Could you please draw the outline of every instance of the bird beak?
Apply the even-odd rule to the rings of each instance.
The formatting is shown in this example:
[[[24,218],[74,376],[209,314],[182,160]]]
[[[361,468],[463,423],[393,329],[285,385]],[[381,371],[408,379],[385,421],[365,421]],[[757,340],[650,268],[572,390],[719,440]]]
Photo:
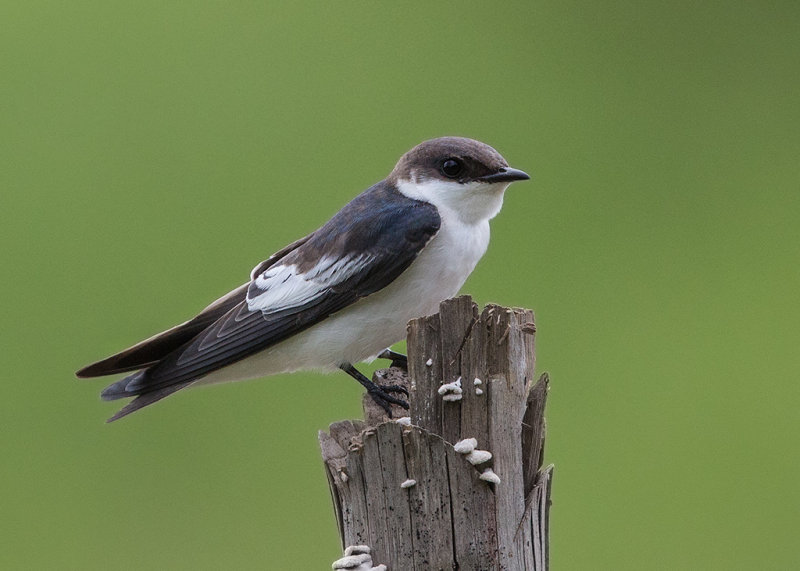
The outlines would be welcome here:
[[[476,179],[476,180],[489,183],[504,182],[510,182],[530,179],[530,176],[522,170],[516,169],[509,167],[505,167],[496,172]]]

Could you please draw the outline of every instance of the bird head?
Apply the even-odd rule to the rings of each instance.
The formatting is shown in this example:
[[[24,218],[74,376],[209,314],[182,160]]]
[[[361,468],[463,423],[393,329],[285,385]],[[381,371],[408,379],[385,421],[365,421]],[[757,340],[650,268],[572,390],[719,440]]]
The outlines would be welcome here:
[[[412,198],[429,202],[438,208],[451,211],[464,222],[473,223],[493,218],[500,210],[505,189],[513,182],[530,179],[529,175],[523,171],[510,167],[505,159],[492,147],[476,140],[459,137],[442,137],[423,142],[403,155],[388,178],[402,193]]]

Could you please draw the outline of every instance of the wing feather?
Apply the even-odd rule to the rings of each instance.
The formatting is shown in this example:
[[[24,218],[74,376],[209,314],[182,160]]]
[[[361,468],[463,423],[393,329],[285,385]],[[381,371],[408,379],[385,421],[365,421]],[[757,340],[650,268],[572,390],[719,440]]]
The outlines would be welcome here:
[[[239,304],[246,296],[248,284],[246,283],[217,300],[206,308],[194,318],[144,340],[118,353],[84,367],[76,372],[76,376],[80,378],[89,378],[142,369],[156,363],[171,352],[185,344],[221,317],[231,308]]]
[[[384,182],[373,186],[346,206],[324,226],[272,263],[263,263],[254,269],[243,299],[184,344],[148,368],[112,385],[103,397],[109,399],[141,395],[126,407],[127,413],[142,407],[135,404],[141,399],[144,406],[190,384],[195,380],[277,343],[317,323],[332,314],[385,287],[406,270],[439,229],[441,221],[436,208],[427,203],[407,198]],[[346,231],[357,226],[358,232]]]
[[[244,300],[249,286],[249,281],[215,301],[204,309],[194,318],[144,340],[118,353],[84,367],[75,373],[80,378],[88,378],[138,370],[151,366],[159,361],[173,351],[183,346]],[[313,233],[290,244],[256,266],[257,270],[264,271],[311,238]]]

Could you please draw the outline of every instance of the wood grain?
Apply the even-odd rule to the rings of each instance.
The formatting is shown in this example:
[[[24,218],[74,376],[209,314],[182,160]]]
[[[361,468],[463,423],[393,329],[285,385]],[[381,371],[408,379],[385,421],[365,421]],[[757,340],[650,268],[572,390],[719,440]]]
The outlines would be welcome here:
[[[385,564],[390,571],[469,570],[541,571],[549,567],[549,515],[552,466],[541,469],[545,437],[544,411],[549,383],[547,375],[534,379],[535,324],[533,311],[489,305],[480,312],[470,297],[464,296],[442,302],[439,314],[414,320],[408,324],[409,373],[395,368],[375,372],[374,382],[408,386],[410,413],[396,407],[393,418],[410,414],[410,425],[392,421],[366,396],[364,403],[366,421],[344,421],[331,425],[328,433],[320,432],[319,438],[343,548],[352,545],[369,544],[374,565]],[[452,446],[464,438],[476,438],[477,449],[491,452],[491,459],[474,466]],[[461,379],[461,400],[445,401],[438,391],[441,385]],[[482,472],[491,468],[501,481],[496,484],[481,479]]]

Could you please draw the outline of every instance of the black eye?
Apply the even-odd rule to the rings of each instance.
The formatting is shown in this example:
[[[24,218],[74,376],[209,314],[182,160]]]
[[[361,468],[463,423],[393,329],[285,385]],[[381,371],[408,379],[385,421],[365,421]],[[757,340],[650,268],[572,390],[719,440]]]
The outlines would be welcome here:
[[[446,177],[450,178],[454,178],[458,177],[461,173],[463,169],[463,163],[459,159],[453,158],[449,158],[442,162],[441,171]]]

